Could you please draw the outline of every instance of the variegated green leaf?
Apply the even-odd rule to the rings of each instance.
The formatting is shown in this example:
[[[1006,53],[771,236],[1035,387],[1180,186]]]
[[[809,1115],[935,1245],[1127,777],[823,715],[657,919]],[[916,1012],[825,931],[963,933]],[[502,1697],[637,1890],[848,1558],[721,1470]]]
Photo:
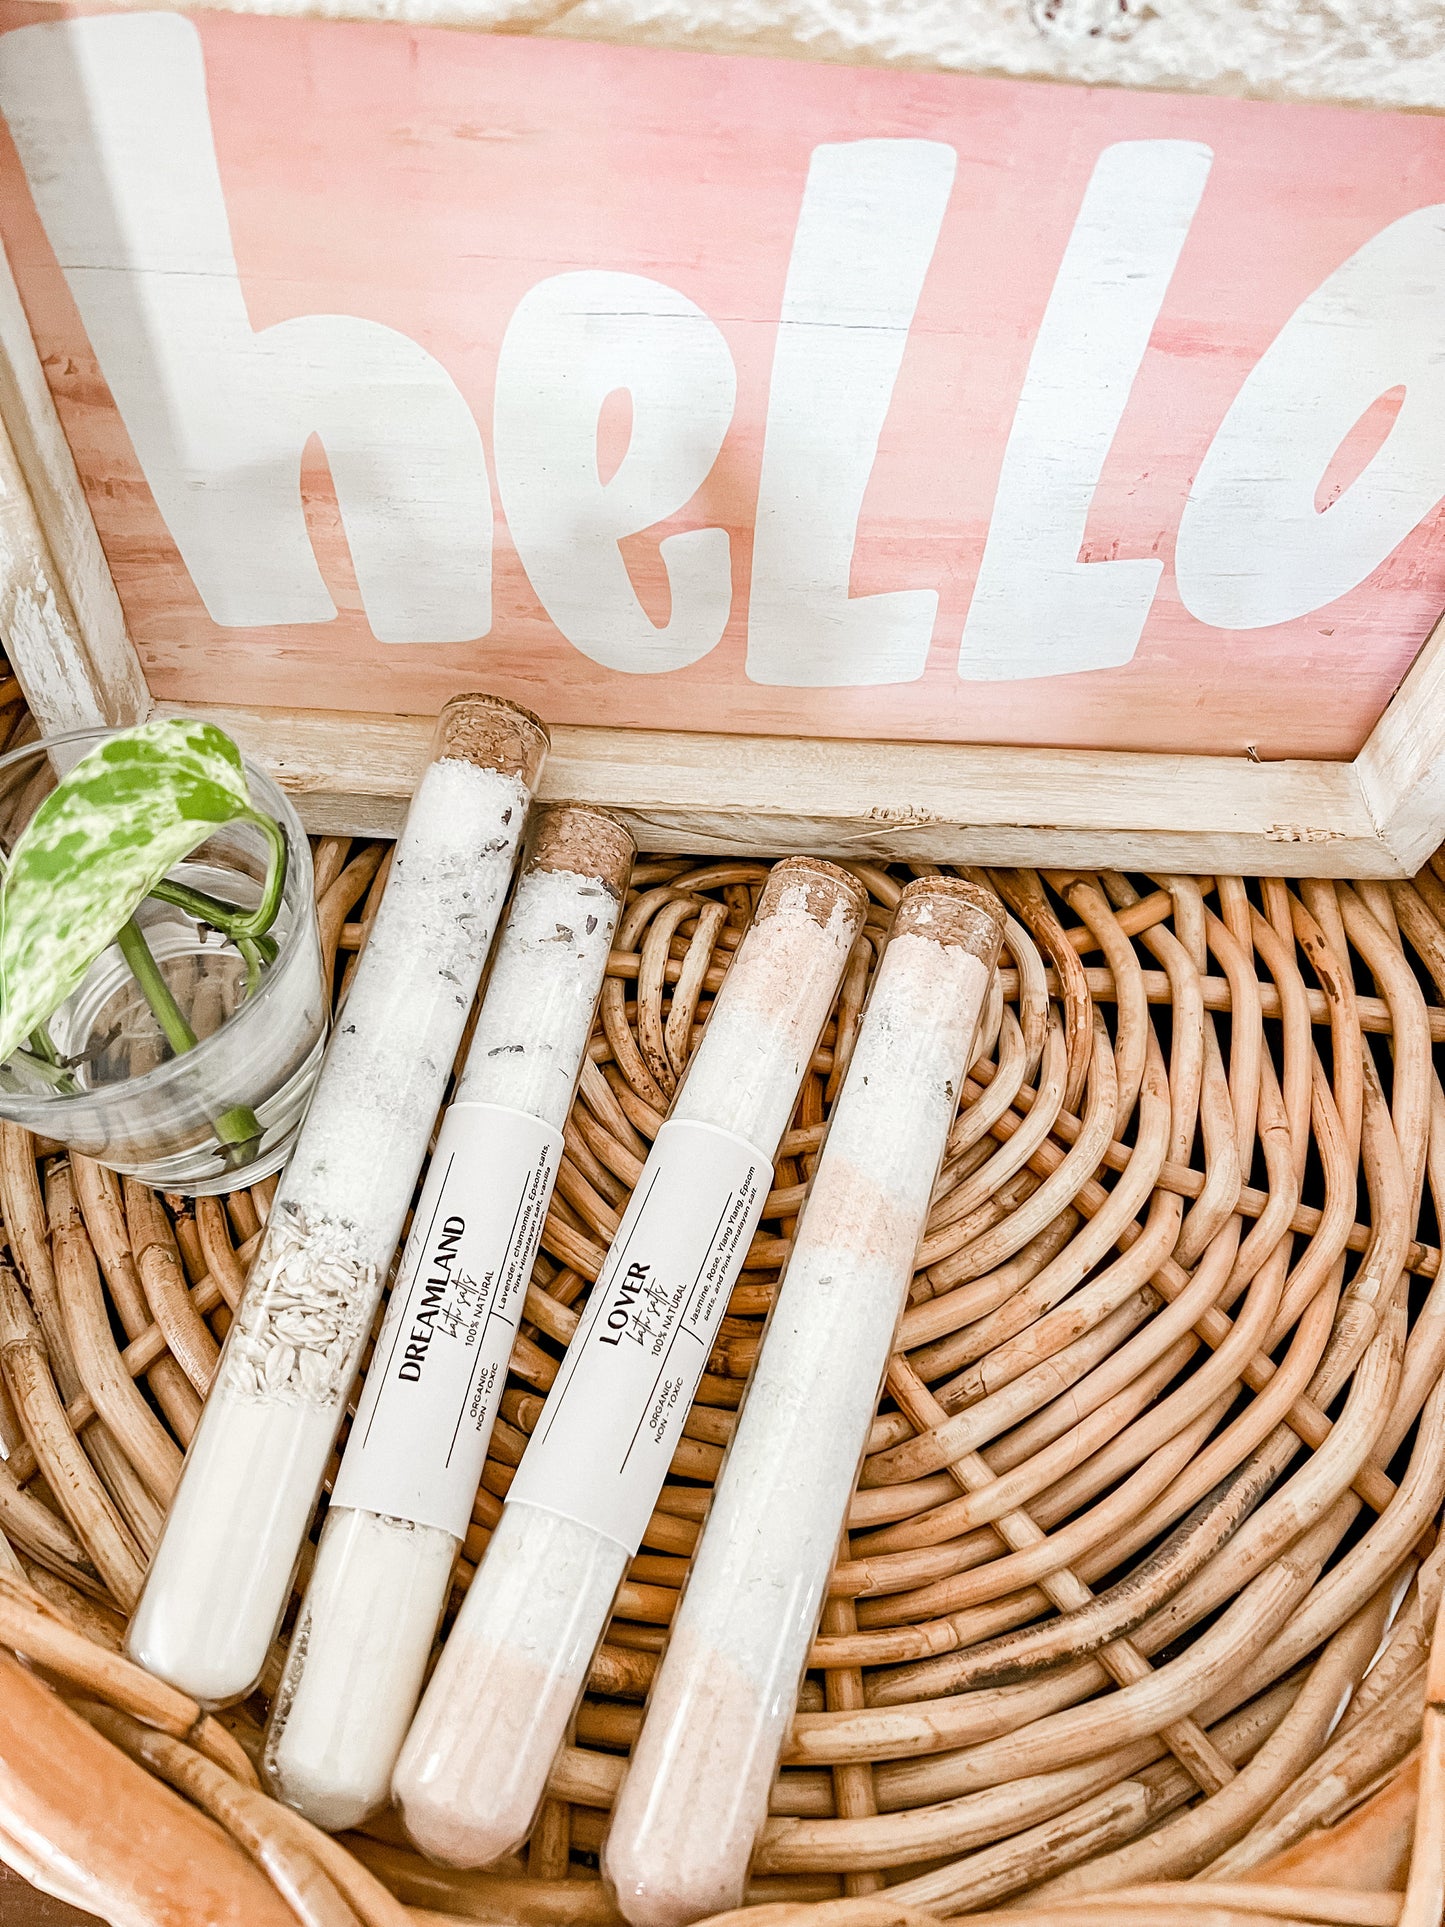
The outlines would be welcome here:
[[[187,719],[169,719],[138,726],[99,745],[75,764],[36,811],[14,846],[0,893],[0,1063],[64,1002],[156,884],[219,826],[250,812],[250,799],[239,751],[215,726]]]

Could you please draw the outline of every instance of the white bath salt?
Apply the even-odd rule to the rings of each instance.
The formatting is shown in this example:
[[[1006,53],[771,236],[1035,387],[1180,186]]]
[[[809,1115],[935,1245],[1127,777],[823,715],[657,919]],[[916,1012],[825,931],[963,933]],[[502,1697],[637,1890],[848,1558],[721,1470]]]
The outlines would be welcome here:
[[[283,1176],[127,1638],[130,1657],[207,1704],[224,1703],[248,1692],[260,1674],[287,1600],[293,1573],[511,876],[548,738],[535,717],[500,699],[472,695],[450,702],[439,720],[430,761],[415,792],[372,932],[332,1035],[304,1125]]]
[[[836,1550],[999,945],[1003,915],[989,894],[962,880],[928,878],[907,886],[882,959],[743,1411],[726,1460],[604,1847],[602,1870],[633,1927],[673,1927],[739,1906]]]
[[[867,899],[851,876],[826,863],[793,858],[775,867],[720,990],[667,1122],[658,1135],[493,1536],[405,1743],[392,1784],[406,1828],[424,1851],[453,1865],[485,1865],[521,1843],[532,1822],[628,1562],[636,1551],[771,1182],[771,1163],[860,927]]]
[[[585,1055],[633,853],[628,833],[600,811],[561,807],[543,815],[500,939],[468,1056],[438,1139],[335,1488],[265,1740],[263,1765],[272,1791],[326,1829],[353,1826],[386,1800],[393,1768],[418,1699],[458,1549],[468,1525],[561,1152],[562,1132]]]

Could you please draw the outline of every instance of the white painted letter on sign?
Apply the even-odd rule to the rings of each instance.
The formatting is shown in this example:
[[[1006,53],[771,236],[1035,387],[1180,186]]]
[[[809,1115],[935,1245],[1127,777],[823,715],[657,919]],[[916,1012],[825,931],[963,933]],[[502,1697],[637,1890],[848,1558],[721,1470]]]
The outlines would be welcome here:
[[[618,543],[681,510],[708,478],[732,418],[736,384],[731,352],[714,322],[677,290],[638,275],[580,270],[548,278],[522,296],[507,328],[498,361],[494,429],[498,484],[509,530],[538,599],[567,639],[591,659],[613,669],[645,674],[683,667],[706,655],[721,638],[731,607],[730,545],[726,530],[710,527],[670,534],[658,546],[672,594],[667,626],[656,627],[639,600]],[[604,483],[598,465],[598,429],[603,403],[620,389],[633,401],[631,438],[616,472]]]
[[[1244,382],[1200,468],[1182,515],[1175,565],[1181,597],[1195,618],[1223,629],[1249,629],[1284,623],[1321,608],[1365,581],[1445,495],[1445,206],[1430,206],[1397,220],[1358,250],[1299,307]],[[1315,498],[1332,459],[1349,432],[1380,396],[1403,384],[1404,401],[1380,449],[1337,499],[1321,510]]]
[[[62,19],[0,36],[0,98],[42,221],[158,506],[213,621],[228,628],[323,622],[336,615],[309,541],[300,491],[301,455],[312,433],[327,453],[366,615],[382,642],[455,642],[484,636],[491,626],[491,505],[480,433],[464,398],[441,365],[408,337],[378,323],[345,315],[307,315],[253,332],[236,268],[210,122],[200,41],[194,25],[174,14]]]
[[[754,540],[747,674],[755,682],[799,686],[856,686],[912,681],[925,671],[938,601],[937,591],[919,588],[851,598],[849,579],[859,516],[911,326],[952,188],[957,154],[944,143],[913,140],[869,140],[819,146],[813,153],[788,272],[772,376]]]
[[[1105,150],[1095,166],[1036,339],[1003,461],[989,532],[963,635],[958,673],[971,681],[1050,676],[1120,666],[1136,652],[1164,565],[1152,557],[1083,564],[1079,559],[1091,502],[1202,193],[1212,160],[1210,150],[1192,141],[1121,142]]]

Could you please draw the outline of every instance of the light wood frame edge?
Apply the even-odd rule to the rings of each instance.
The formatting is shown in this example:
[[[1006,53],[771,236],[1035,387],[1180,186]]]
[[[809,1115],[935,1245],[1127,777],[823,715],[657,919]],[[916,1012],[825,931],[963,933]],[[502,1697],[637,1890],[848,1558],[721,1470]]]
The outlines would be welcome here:
[[[144,712],[150,700],[143,670],[129,637],[114,584],[37,353],[4,250],[0,246],[0,636],[33,712],[47,730],[131,721]]]
[[[644,849],[758,855],[806,851],[844,857],[1241,873],[1395,875],[1402,872],[1368,818],[1350,765],[1300,762],[1256,765],[1237,759],[703,734],[555,726],[541,795],[602,804],[621,816]],[[392,833],[427,756],[431,718],[268,710],[219,704],[200,710],[230,732],[248,755],[277,774],[311,829]]]
[[[1385,877],[1411,875],[1445,838],[1445,622],[1441,622],[1355,762],[1254,762],[1237,758],[556,727],[542,793],[605,804],[621,814],[644,848],[761,855],[792,851],[871,858],[1262,874]],[[155,707],[123,618],[93,521],[8,268],[0,249],[0,633],[34,714],[46,731],[143,719]],[[429,718],[264,709],[224,704],[206,707],[253,758],[276,773],[313,831],[393,833],[431,737]]]

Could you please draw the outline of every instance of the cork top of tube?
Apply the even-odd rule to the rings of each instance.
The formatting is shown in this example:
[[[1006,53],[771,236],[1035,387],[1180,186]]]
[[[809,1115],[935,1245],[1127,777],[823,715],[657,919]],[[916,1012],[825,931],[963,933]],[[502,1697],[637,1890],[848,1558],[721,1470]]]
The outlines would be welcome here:
[[[991,969],[997,959],[1005,926],[1005,912],[999,899],[990,891],[969,880],[955,876],[928,876],[917,878],[905,886],[897,908],[892,931],[893,936],[911,934],[967,950]]]
[[[569,873],[601,880],[611,894],[620,899],[625,891],[635,853],[634,839],[620,821],[608,812],[590,805],[562,804],[547,809],[538,820],[525,868]]]
[[[432,744],[432,760],[457,759],[519,778],[529,790],[535,787],[550,745],[547,728],[532,712],[506,699],[484,693],[472,693],[455,696],[445,705],[438,718]]]
[[[789,857],[774,865],[763,888],[753,922],[761,923],[776,913],[785,894],[801,886],[805,889],[808,914],[821,926],[826,927],[836,910],[841,909],[860,924],[866,915],[869,901],[867,890],[851,873],[824,859],[808,857]]]

